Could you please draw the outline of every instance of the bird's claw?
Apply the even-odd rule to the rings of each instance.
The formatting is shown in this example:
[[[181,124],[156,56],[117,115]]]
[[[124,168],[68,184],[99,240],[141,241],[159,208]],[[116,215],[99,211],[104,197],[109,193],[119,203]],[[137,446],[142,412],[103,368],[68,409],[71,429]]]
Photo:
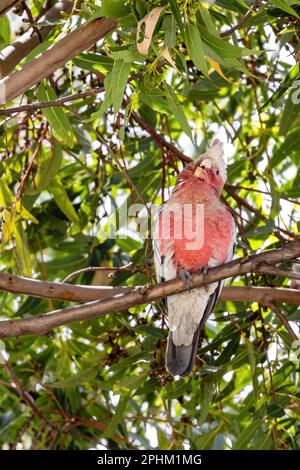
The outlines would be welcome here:
[[[148,290],[149,288],[150,290],[151,285],[148,283],[146,284],[142,287],[139,289],[139,294],[141,295],[145,295]]]
[[[183,281],[186,288],[189,289],[190,289],[190,285],[191,275],[189,271],[182,269],[179,273],[179,278]]]
[[[244,255],[244,257],[240,259],[239,263],[242,265],[246,263],[250,258],[247,254],[245,257]]]
[[[206,266],[202,266],[204,267],[200,268],[199,273],[203,273],[201,274],[206,275],[208,272],[208,267]]]

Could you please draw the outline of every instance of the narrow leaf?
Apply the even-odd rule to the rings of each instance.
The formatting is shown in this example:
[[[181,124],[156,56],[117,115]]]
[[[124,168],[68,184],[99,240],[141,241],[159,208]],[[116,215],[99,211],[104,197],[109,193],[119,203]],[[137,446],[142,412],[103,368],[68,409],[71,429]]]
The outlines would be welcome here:
[[[114,89],[112,95],[112,100],[115,114],[120,110],[122,103],[124,95],[124,91],[127,83],[127,81],[131,66],[131,62],[126,62],[121,59],[117,59],[114,64],[112,72],[112,76],[111,78]]]
[[[192,135],[190,127],[181,105],[176,95],[171,86],[165,83],[165,87],[164,87],[166,94],[166,96],[169,106],[175,117],[181,126],[182,129],[191,140],[192,142]]]
[[[110,424],[107,429],[103,434],[102,436],[103,438],[107,438],[111,437],[114,432],[116,431],[118,426],[121,421],[128,402],[128,397],[126,396],[121,397],[120,395],[120,397],[117,408],[116,407],[115,413],[112,419]]]
[[[204,51],[202,43],[201,36],[199,31],[195,25],[190,23],[186,25],[185,32],[185,38],[187,47],[191,58],[198,70],[202,72],[206,76],[208,76],[208,72],[207,63],[204,55]]]
[[[56,107],[47,108],[43,109],[43,113],[52,127],[53,134],[57,139],[60,142],[68,146],[73,147],[76,142],[76,139],[72,128],[64,109],[60,107],[54,106]],[[41,101],[51,101],[56,100],[57,96],[54,90],[50,86],[46,85],[42,82],[38,89],[38,99]]]
[[[226,77],[222,71],[220,66],[217,61],[208,56],[207,57],[208,62],[212,65],[212,66],[217,73],[224,79],[231,84],[232,84],[231,80],[230,80]]]
[[[184,33],[184,28],[180,11],[176,0],[169,0],[168,2],[170,6],[177,23],[182,33]]]
[[[16,252],[17,264],[21,273],[26,276],[32,276],[32,270],[31,255],[28,244],[27,237],[22,225],[22,221],[18,221],[15,226],[15,244]]]
[[[62,183],[57,176],[48,188],[52,195],[56,203],[60,209],[66,216],[71,222],[78,223],[79,219],[77,214],[74,208]]]

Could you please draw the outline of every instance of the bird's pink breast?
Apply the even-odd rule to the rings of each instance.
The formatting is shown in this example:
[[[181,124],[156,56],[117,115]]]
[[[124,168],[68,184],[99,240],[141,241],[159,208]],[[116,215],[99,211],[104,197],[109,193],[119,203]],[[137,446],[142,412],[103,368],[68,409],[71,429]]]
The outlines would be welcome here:
[[[166,216],[166,211],[163,211],[160,217],[159,230],[159,241],[161,254],[166,255],[168,250],[172,250],[174,263],[178,272],[182,269],[194,272],[205,266],[212,266],[224,263],[227,259],[233,244],[233,218],[227,209],[219,200],[215,194],[207,192],[206,188],[185,185],[186,187],[184,191],[182,190],[168,201],[168,206],[175,205],[182,208],[182,217],[175,217]],[[169,237],[162,236],[163,233],[162,228],[169,224]],[[202,206],[203,212],[199,211],[199,205]],[[186,204],[190,210],[183,209]]]

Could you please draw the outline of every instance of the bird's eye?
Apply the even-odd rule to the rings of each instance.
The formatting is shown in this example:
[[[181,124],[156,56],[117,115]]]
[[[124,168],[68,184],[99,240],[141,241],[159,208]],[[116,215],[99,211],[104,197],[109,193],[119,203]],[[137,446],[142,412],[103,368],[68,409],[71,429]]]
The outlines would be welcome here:
[[[216,173],[218,176],[220,172],[219,171],[218,169],[216,172]]]

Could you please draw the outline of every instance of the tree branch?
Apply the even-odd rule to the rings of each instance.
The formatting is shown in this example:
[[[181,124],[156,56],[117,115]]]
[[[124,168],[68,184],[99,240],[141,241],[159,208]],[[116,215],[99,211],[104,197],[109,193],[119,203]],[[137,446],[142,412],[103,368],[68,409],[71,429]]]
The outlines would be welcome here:
[[[136,288],[127,286],[121,287],[104,286],[100,287],[95,286],[75,285],[42,281],[0,273],[0,289],[11,293],[27,295],[34,297],[67,301],[80,302],[85,302],[110,298],[114,296],[127,293]],[[220,300],[230,300],[236,302],[257,302],[265,304],[267,299],[271,298],[277,302],[300,305],[300,290],[287,288],[264,287],[228,286],[224,286],[220,296]],[[142,288],[142,286],[137,286],[136,289]]]
[[[18,113],[25,112],[29,112],[31,113],[38,110],[45,108],[60,106],[64,106],[68,102],[72,102],[89,96],[93,96],[99,93],[104,92],[104,86],[98,87],[92,90],[89,90],[72,94],[73,95],[64,96],[51,101],[31,103],[28,104],[5,109],[0,109],[0,115],[7,116]]]
[[[18,3],[19,3],[20,0],[3,0],[1,1],[0,12],[0,16],[4,14],[8,11],[15,5]]]
[[[225,31],[220,33],[220,37],[224,37],[230,35],[237,30],[241,28],[251,15],[253,11],[255,11],[261,2],[261,0],[256,0],[250,8],[242,18],[236,25]]]
[[[271,299],[276,302],[289,304],[300,305],[300,291],[296,289],[286,288],[271,287],[239,286],[224,286],[220,296],[220,300],[224,301],[243,302],[256,302],[267,306],[270,300]]]
[[[194,161],[179,150],[171,143],[165,140],[165,138],[155,131],[150,124],[143,119],[139,114],[134,111],[129,114],[153,139],[160,147],[165,148],[169,150],[178,158],[183,162],[188,163]]]
[[[298,339],[297,335],[296,334],[290,325],[286,316],[285,316],[274,302],[270,302],[269,306],[273,311],[279,320],[285,327],[292,341],[297,341]]]
[[[155,302],[164,297],[182,292],[186,290],[185,284],[180,278],[162,283],[155,286],[151,286],[146,289],[135,288],[124,294],[115,294],[110,298],[87,303],[80,306],[67,308],[51,312],[47,314],[16,320],[9,320],[0,322],[0,338],[13,337],[34,334],[45,334],[55,327],[83,320],[95,318],[112,312],[121,311],[134,306]],[[219,281],[227,278],[241,275],[252,272],[264,262],[272,265],[284,261],[296,258],[300,256],[300,240],[298,239],[281,248],[250,256],[250,257],[237,259],[228,263],[209,269],[207,273],[199,273],[192,275],[189,285],[191,289],[207,284]],[[67,286],[63,284],[63,289]]]
[[[22,69],[14,73],[3,79],[0,83],[0,103],[4,104],[15,98],[52,73],[82,51],[88,49],[100,39],[104,37],[116,27],[117,23],[114,19],[102,18],[90,22],[73,31],[55,44],[49,49],[44,52],[38,57],[33,59],[24,65]]]
[[[31,52],[34,48],[40,44],[40,39],[44,40],[55,26],[50,24],[46,26],[39,26],[39,25],[38,21],[35,26],[36,30],[38,27],[40,37],[33,33],[33,28],[31,28],[27,31],[13,44],[8,46],[3,50],[1,51],[0,58],[0,78],[3,78],[11,72],[19,62]],[[46,22],[50,20],[61,18],[61,11],[70,14],[74,4],[74,0],[61,0],[54,5],[39,21],[40,22]],[[9,0],[5,0],[4,5],[10,3],[15,4],[19,2]],[[3,0],[2,0],[0,10],[1,15]]]

